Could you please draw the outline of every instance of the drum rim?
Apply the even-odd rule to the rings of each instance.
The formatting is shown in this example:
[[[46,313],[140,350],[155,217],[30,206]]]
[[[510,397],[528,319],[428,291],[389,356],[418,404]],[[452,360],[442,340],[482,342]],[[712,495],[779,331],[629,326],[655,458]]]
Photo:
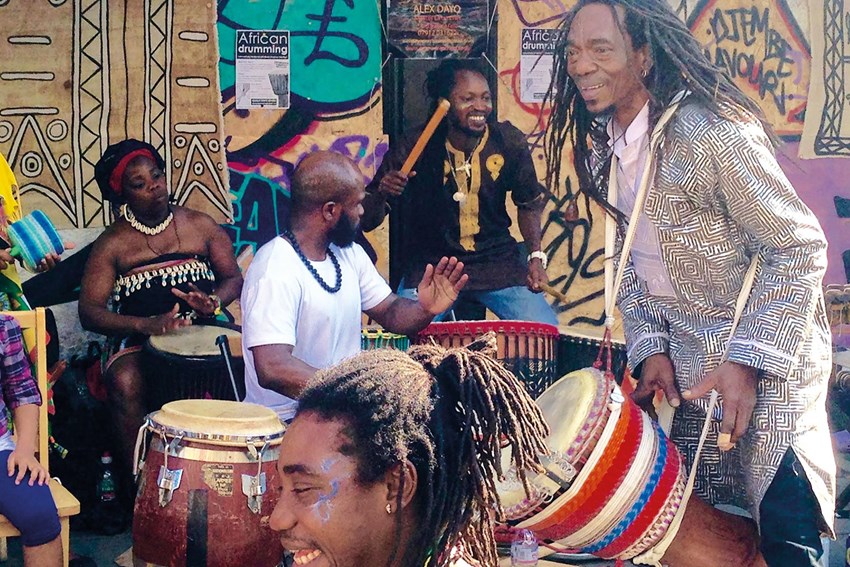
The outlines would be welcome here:
[[[453,321],[433,322],[419,332],[415,337],[422,338],[451,335],[472,336],[482,335],[490,331],[515,334],[552,336],[553,338],[561,335],[558,326],[534,321],[508,320],[478,320],[476,321]]]
[[[217,442],[227,442],[235,444],[253,444],[271,442],[276,442],[283,439],[286,429],[286,424],[281,420],[282,431],[270,434],[256,435],[244,435],[198,432],[166,425],[156,422],[154,418],[157,412],[153,412],[145,418],[145,426],[148,430],[166,437],[176,438],[179,437],[183,439],[209,443]]]

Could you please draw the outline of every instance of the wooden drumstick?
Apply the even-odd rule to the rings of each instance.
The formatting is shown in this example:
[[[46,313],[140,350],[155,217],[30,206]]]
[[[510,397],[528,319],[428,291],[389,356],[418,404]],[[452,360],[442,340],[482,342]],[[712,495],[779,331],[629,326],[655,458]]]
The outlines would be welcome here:
[[[448,100],[441,98],[438,103],[437,107],[425,127],[405,161],[400,170],[405,176],[409,174],[437,127],[451,106]]]
[[[549,285],[544,283],[540,283],[539,286],[541,290],[554,297],[563,303],[567,304],[569,301],[566,295]]]

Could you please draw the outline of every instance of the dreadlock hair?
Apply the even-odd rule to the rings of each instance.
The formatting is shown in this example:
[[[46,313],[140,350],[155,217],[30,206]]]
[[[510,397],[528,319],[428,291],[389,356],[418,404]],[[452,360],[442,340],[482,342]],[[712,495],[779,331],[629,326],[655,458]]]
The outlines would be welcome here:
[[[493,532],[494,517],[501,509],[495,481],[502,475],[500,453],[503,438],[510,445],[517,469],[528,491],[525,470],[539,470],[538,455],[546,453],[545,438],[549,433],[540,411],[517,378],[484,351],[495,354],[495,339],[492,334],[464,348],[444,349],[438,346],[414,346],[406,353],[389,349],[365,351],[319,374],[300,399],[298,413],[312,412],[321,419],[342,421],[348,442],[343,442],[341,452],[354,457],[357,463],[356,481],[364,486],[377,481],[391,468],[410,460],[419,477],[412,508],[419,523],[405,549],[402,566],[422,566],[430,556],[432,567],[443,565],[452,549],[461,544],[465,555],[483,565],[496,565],[497,558]],[[396,545],[386,565],[393,564],[401,546],[401,488],[396,509]]]
[[[632,48],[636,50],[648,45],[652,67],[643,82],[650,94],[650,124],[654,123],[677,93],[686,89],[691,92],[690,100],[697,100],[719,116],[733,119],[758,120],[775,146],[779,141],[758,105],[740,90],[725,72],[711,62],[694,36],[665,0],[579,0],[558,27],[563,31],[554,54],[553,80],[544,100],[552,105],[545,141],[547,168],[547,185],[555,190],[561,178],[561,154],[568,140],[574,148],[574,165],[578,178],[580,191],[596,201],[610,214],[623,219],[622,213],[610,206],[599,189],[607,187],[610,156],[601,164],[591,168],[591,145],[602,147],[607,143],[606,120],[596,117],[589,112],[575,84],[568,75],[567,38],[573,21],[579,10],[592,3],[609,6],[622,34],[630,38]],[[616,9],[619,5],[625,11],[622,19]]]

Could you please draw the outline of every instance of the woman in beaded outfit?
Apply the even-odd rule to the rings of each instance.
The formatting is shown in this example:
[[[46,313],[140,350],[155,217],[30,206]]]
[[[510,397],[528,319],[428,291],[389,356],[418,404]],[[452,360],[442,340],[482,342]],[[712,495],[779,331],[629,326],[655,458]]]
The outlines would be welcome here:
[[[141,348],[148,336],[164,334],[202,319],[215,317],[241,293],[242,279],[229,237],[213,219],[204,213],[170,204],[163,159],[152,145],[131,139],[109,146],[95,168],[95,177],[105,200],[120,208],[116,221],[103,232],[95,242],[83,276],[79,304],[79,314],[83,328],[109,336],[111,347],[104,371],[111,411],[125,465],[132,463],[133,443],[144,416],[144,377],[140,368]]]

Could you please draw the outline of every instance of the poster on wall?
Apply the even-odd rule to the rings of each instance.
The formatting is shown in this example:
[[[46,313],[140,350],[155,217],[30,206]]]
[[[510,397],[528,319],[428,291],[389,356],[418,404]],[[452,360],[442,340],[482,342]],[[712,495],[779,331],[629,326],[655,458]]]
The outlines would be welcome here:
[[[530,28],[523,28],[520,43],[520,102],[525,103],[542,103],[552,79],[553,55],[562,30],[552,29]]]
[[[470,51],[475,41],[486,34],[487,22],[487,0],[388,0],[388,10],[387,31],[389,43],[410,58],[429,58],[466,57],[472,55]]]
[[[290,105],[290,38],[289,31],[275,30],[236,30],[235,71],[236,109],[288,109]]]

